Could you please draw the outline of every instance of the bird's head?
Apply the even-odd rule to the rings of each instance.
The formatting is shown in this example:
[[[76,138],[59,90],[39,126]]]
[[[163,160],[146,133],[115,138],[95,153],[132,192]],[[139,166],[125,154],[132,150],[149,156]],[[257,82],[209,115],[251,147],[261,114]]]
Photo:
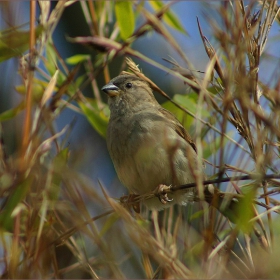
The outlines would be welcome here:
[[[118,114],[127,112],[128,110],[133,112],[134,111],[140,110],[148,106],[153,106],[158,105],[156,100],[148,83],[142,79],[134,75],[130,74],[124,74],[118,76],[113,79],[106,85],[102,87],[102,91],[106,93],[108,97],[108,102],[111,112],[112,113],[117,112]]]

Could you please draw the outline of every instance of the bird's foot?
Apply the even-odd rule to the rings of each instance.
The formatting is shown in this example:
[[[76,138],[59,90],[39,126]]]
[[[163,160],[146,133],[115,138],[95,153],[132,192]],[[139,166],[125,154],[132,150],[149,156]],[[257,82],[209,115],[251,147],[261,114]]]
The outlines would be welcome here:
[[[170,199],[168,196],[167,192],[171,191],[170,190],[171,185],[169,186],[163,185],[165,184],[160,184],[155,191],[155,194],[159,199],[162,204],[167,204],[165,203],[172,202],[173,200],[173,198]]]

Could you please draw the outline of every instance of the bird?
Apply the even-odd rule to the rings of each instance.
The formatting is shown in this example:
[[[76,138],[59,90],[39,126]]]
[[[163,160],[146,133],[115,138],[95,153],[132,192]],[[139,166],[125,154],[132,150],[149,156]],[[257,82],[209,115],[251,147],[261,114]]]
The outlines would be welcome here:
[[[199,164],[199,160],[195,143],[188,132],[174,115],[169,111],[165,109],[158,103],[148,82],[133,74],[129,74],[121,74],[113,79],[100,89],[108,95],[108,104],[110,111],[110,117],[107,129],[107,147],[118,177],[123,185],[128,189],[131,194],[138,195],[142,195],[153,191],[156,187],[167,186],[176,186],[196,182],[197,176],[202,176],[202,180],[206,179],[202,164]],[[150,210],[161,210],[174,204],[185,205],[190,202],[198,201],[198,192],[196,187],[169,193],[168,196],[158,198],[154,196],[141,202]],[[213,198],[208,188],[206,188],[207,198],[207,202],[211,203]]]

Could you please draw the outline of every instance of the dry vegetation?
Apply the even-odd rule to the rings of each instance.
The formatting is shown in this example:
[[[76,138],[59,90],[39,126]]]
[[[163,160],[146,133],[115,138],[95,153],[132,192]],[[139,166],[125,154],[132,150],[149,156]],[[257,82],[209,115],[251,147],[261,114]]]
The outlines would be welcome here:
[[[2,31],[1,61],[18,56],[22,85],[16,89],[25,95],[21,104],[0,114],[0,122],[15,118],[20,111],[24,110],[23,132],[18,150],[13,154],[4,153],[5,142],[0,148],[0,188],[1,204],[0,221],[1,245],[0,270],[3,278],[213,278],[279,278],[280,235],[279,220],[280,167],[279,162],[280,131],[279,127],[280,107],[280,96],[279,53],[274,53],[275,70],[268,81],[263,81],[260,74],[266,58],[266,47],[272,25],[279,27],[280,15],[277,1],[245,1],[239,1],[207,2],[215,17],[205,15],[212,32],[211,40],[205,36],[198,18],[197,25],[209,62],[200,74],[191,64],[188,54],[173,37],[171,30],[185,34],[178,18],[170,9],[174,3],[156,1],[152,4],[156,10],[151,12],[143,1],[125,2],[97,1],[79,2],[92,36],[86,37],[67,38],[71,42],[86,45],[99,51],[96,56],[78,55],[69,59],[67,65],[61,58],[52,40],[52,34],[67,6],[78,3],[60,0],[51,11],[49,1],[30,1],[30,31],[25,33],[18,28]],[[111,79],[109,70],[118,56],[136,58],[168,73],[180,80],[188,90],[189,95],[175,95],[172,99],[156,85],[152,83],[153,89],[169,99],[163,105],[174,113],[192,133],[197,145],[199,155],[207,159],[206,164],[212,166],[212,179],[220,189],[238,198],[242,198],[237,222],[233,223],[205,203],[190,204],[185,207],[176,207],[159,212],[137,214],[123,207],[117,199],[113,199],[101,184],[97,186],[68,163],[70,150],[67,144],[67,133],[71,132],[71,123],[59,132],[54,122],[66,107],[84,114],[96,130],[104,137],[108,120],[108,107],[99,95],[101,86],[96,79],[102,75],[106,83]],[[169,58],[170,68],[158,63],[132,47],[133,42],[153,31],[162,36],[180,57],[180,63]],[[124,62],[122,70],[131,71],[148,79],[132,62],[128,60],[129,68]],[[87,84],[91,85],[94,98],[86,98],[82,92]],[[77,75],[80,67],[85,67],[87,75]],[[139,16],[143,23],[135,28],[133,24]],[[117,18],[115,25],[109,21],[115,13]],[[40,14],[39,18],[35,17],[36,3]],[[279,45],[279,36],[273,42]],[[38,68],[39,61],[45,68]],[[122,24],[125,19],[131,24]],[[169,191],[176,191],[177,186]]]

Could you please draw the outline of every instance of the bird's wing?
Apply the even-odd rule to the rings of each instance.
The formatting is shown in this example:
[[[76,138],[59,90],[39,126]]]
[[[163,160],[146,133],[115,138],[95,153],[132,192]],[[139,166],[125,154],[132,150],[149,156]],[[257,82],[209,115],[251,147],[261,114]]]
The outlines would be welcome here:
[[[165,109],[161,107],[160,106],[159,110],[162,115],[167,119],[169,120],[173,128],[179,136],[186,140],[197,153],[197,149],[195,144],[188,132],[186,130],[178,120],[172,113]]]

